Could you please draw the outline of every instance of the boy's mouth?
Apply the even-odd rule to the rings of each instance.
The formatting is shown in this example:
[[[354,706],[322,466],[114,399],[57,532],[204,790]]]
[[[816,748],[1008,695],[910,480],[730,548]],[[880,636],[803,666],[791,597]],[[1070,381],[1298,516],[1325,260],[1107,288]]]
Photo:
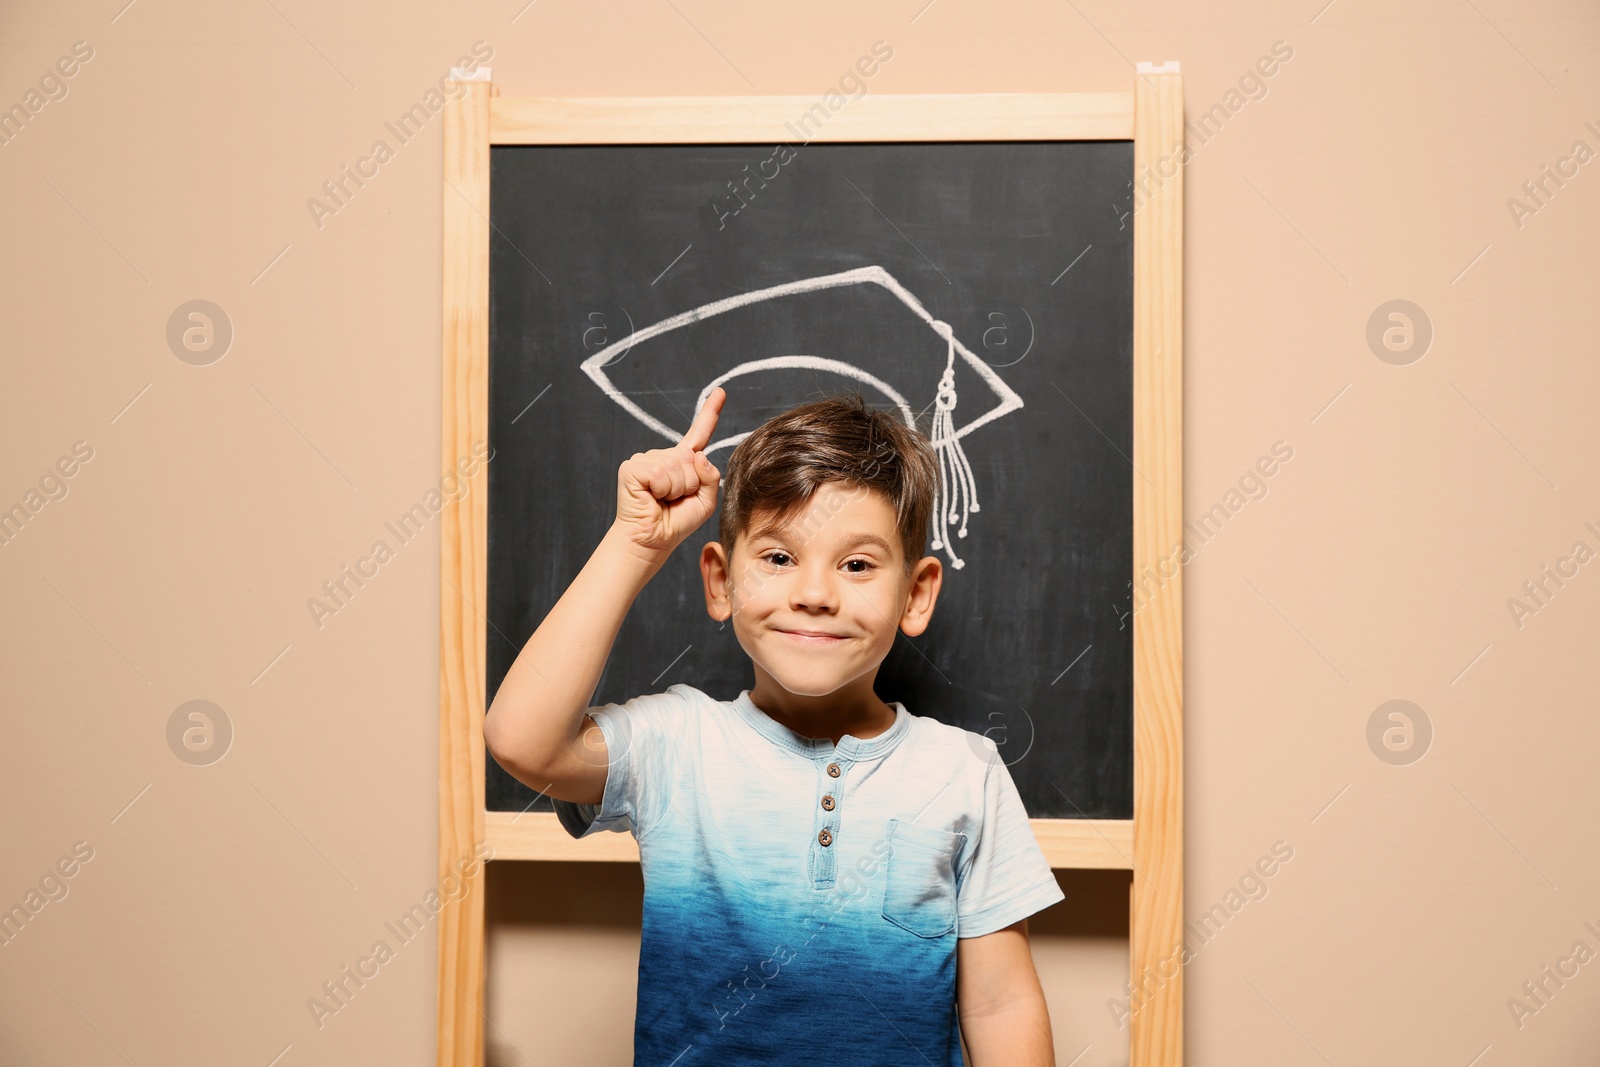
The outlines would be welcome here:
[[[819,630],[791,630],[780,628],[774,628],[781,634],[793,640],[803,643],[824,645],[838,642],[845,639],[845,635]]]

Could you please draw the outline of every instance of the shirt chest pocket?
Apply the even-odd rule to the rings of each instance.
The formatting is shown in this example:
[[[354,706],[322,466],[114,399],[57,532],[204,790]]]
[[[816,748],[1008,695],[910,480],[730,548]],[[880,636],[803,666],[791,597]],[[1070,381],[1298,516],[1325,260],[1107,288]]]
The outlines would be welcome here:
[[[935,828],[918,828],[890,819],[888,839],[890,853],[886,861],[882,917],[922,939],[943,937],[954,929],[956,917],[955,863],[966,835]]]

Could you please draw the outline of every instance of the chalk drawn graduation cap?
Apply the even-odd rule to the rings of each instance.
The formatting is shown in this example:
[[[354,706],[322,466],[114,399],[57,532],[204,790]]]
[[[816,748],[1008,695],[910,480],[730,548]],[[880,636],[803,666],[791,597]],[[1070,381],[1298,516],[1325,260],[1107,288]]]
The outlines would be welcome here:
[[[935,319],[916,297],[880,266],[869,266],[785,283],[704,304],[634,331],[585,358],[581,368],[609,398],[668,442],[677,443],[714,387],[723,386],[729,392],[718,426],[737,431],[707,445],[706,452],[737,445],[765,419],[815,397],[822,375],[836,375],[859,382],[880,395],[867,398],[882,409],[892,405],[909,428],[930,407],[936,408],[929,438],[938,458],[940,475],[930,543],[948,554],[953,568],[963,568],[944,527],[960,523],[956,536],[966,538],[968,513],[980,511],[973,473],[961,441],[975,430],[1023,406],[1023,400],[981,359],[961,342],[947,323]],[[724,368],[702,386],[695,406],[687,413],[671,401],[661,386],[681,388],[705,377],[707,364]],[[964,414],[981,407],[971,420],[957,426],[957,382],[962,379],[963,398],[974,377],[982,399],[962,405]]]

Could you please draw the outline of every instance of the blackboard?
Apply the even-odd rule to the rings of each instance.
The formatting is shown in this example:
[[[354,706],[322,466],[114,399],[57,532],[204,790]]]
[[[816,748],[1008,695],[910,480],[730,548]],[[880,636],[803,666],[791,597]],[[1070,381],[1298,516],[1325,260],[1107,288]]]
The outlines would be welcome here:
[[[708,383],[753,361],[804,354],[812,360],[734,375],[716,438],[744,435],[773,414],[821,395],[858,389],[875,406],[906,409],[931,433],[935,394],[952,348],[899,294],[907,294],[992,373],[955,356],[955,429],[989,418],[961,438],[979,506],[946,554],[944,583],[931,626],[915,640],[901,634],[875,680],[880,698],[995,739],[1032,818],[1131,819],[1133,811],[1132,558],[1133,141],[1114,140],[766,145],[497,145],[490,147],[489,426],[486,667],[489,702],[519,650],[592,552],[614,515],[616,466],[631,453],[664,446],[685,430]],[[591,702],[599,706],[683,682],[724,700],[753,685],[753,671],[728,625],[706,615],[696,553],[717,534],[713,517],[684,544],[633,604]],[[487,759],[487,811],[551,811],[550,805]],[[672,326],[673,317],[766,290],[780,294]],[[730,444],[708,453],[725,470]],[[871,380],[834,370],[834,362],[861,369]]]

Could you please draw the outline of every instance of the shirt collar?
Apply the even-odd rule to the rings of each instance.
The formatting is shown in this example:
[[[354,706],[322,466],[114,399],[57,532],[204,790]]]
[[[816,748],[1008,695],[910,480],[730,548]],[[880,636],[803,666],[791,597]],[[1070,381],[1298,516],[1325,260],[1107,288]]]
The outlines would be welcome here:
[[[873,759],[887,755],[902,739],[909,729],[911,715],[900,701],[892,702],[890,706],[895,709],[895,721],[886,731],[865,740],[846,733],[835,746],[828,738],[806,737],[773,719],[753,703],[746,688],[732,702],[746,722],[759,733],[780,746],[812,759],[834,757],[857,761]]]

